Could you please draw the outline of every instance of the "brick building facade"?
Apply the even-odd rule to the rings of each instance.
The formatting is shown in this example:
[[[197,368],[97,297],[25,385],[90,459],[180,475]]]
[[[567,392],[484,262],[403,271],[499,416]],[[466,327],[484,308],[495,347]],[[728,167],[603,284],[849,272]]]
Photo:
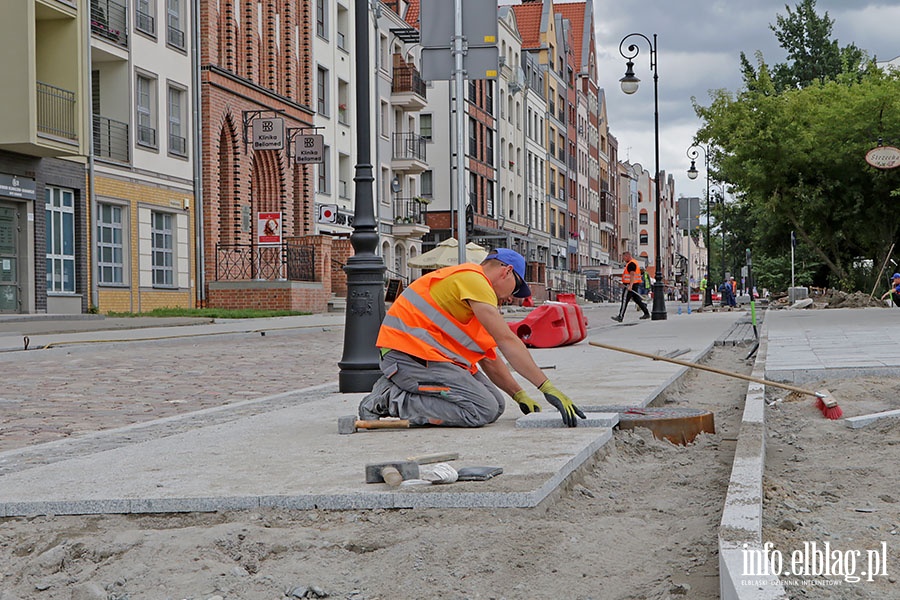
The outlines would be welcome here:
[[[303,296],[309,299],[308,310],[322,310],[332,290],[326,289],[326,295],[310,290],[309,282],[296,282],[297,291],[287,294],[274,288],[284,288],[283,271],[275,268],[272,277],[260,263],[261,256],[278,256],[278,252],[263,255],[256,244],[256,215],[261,212],[281,212],[283,238],[294,238],[312,233],[314,215],[313,188],[315,173],[312,165],[299,165],[288,160],[287,149],[254,151],[248,141],[251,119],[280,117],[284,120],[286,148],[290,141],[290,134],[313,126],[311,41],[315,23],[310,0],[223,0],[201,4],[201,64],[204,269],[210,305],[262,307],[271,303],[264,297],[270,293],[289,299],[293,308],[303,305]],[[222,262],[234,257],[249,264],[229,275],[223,274]],[[322,286],[329,277],[316,268],[316,282]],[[330,245],[312,244],[316,252],[330,252]],[[241,297],[240,301],[223,297],[224,290]],[[272,286],[259,283],[271,278]],[[240,280],[254,285],[240,286]],[[326,262],[322,270],[331,272]]]

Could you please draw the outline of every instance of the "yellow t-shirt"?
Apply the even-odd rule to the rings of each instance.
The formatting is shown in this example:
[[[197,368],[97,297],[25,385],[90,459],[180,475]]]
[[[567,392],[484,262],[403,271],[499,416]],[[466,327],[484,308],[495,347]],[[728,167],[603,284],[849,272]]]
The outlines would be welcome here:
[[[433,285],[430,290],[431,295],[437,305],[463,324],[469,323],[474,313],[466,300],[476,301],[498,306],[499,301],[495,292],[485,277],[478,273],[470,271],[464,271],[454,274]]]

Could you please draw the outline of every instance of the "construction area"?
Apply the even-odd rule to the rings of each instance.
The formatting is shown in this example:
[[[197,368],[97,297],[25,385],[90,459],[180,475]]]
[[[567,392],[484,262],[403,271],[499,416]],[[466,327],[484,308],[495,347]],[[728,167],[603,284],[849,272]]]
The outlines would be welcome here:
[[[651,598],[900,598],[900,497],[892,467],[900,458],[900,355],[896,310],[876,308],[762,310],[754,324],[748,312],[670,311],[667,321],[641,321],[631,312],[621,325],[610,321],[615,305],[587,304],[587,338],[575,345],[532,350],[538,365],[589,417],[579,428],[563,428],[553,407],[524,418],[512,400],[497,423],[478,429],[424,428],[360,431],[346,421],[364,394],[339,394],[336,381],[344,328],[342,313],[229,322],[131,320],[22,318],[0,321],[0,360],[6,375],[0,410],[0,600],[162,598],[215,600],[331,597],[361,600],[408,598],[572,598],[597,600]],[[429,456],[460,470],[485,467],[493,475],[483,480],[406,484],[371,483],[386,465],[401,466],[407,479],[427,479],[436,468]],[[634,421],[699,414],[714,424],[684,440],[659,439]],[[804,391],[827,391],[839,409]],[[746,378],[799,387],[800,393]],[[672,359],[658,360],[601,346]],[[816,567],[816,555],[828,564],[828,572]],[[713,371],[673,363],[707,364]],[[508,321],[528,314],[511,310]]]

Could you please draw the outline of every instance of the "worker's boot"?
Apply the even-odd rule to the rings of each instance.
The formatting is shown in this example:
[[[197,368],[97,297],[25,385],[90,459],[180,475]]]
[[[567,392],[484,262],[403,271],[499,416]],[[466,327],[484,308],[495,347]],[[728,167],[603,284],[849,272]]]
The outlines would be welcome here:
[[[613,320],[620,323],[623,321],[623,317],[622,315],[619,315],[615,316],[609,317]]]
[[[389,403],[392,384],[386,377],[380,377],[376,382],[371,393],[364,397],[360,403],[358,413],[361,420],[376,420],[382,417],[389,416]]]

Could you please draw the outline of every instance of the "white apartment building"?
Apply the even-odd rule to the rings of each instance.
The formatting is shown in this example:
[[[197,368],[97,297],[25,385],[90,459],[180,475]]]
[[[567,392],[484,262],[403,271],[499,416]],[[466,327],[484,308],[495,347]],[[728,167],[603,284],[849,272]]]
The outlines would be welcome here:
[[[387,269],[386,277],[400,279],[407,283],[421,274],[421,270],[409,266],[408,261],[422,253],[422,237],[430,231],[426,223],[426,215],[433,198],[434,188],[430,166],[433,162],[432,125],[433,117],[429,102],[433,92],[420,77],[418,31],[407,22],[409,2],[401,1],[395,4],[380,3],[374,13],[377,28],[373,37],[377,40],[374,84],[376,96],[372,105],[375,146],[373,161],[376,166],[376,216],[380,238],[380,251]]]
[[[195,223],[194,181],[197,167],[193,117],[197,112],[192,54],[193,3],[188,0],[91,0],[90,55],[92,150],[88,180],[92,197],[92,221],[89,230],[93,240],[92,303],[102,311],[140,312],[167,306],[194,306],[197,285],[196,266],[198,232]]]
[[[353,127],[356,95],[355,70],[354,2],[350,0],[314,0],[313,7],[315,28],[312,34],[312,57],[315,80],[316,113],[314,117],[315,133],[324,136],[324,163],[315,165],[314,199],[315,233],[348,237],[352,232],[355,162],[356,133]],[[303,131],[308,134],[314,131]]]
[[[499,188],[496,216],[498,228],[508,233],[506,240],[497,245],[505,245],[527,256],[528,244],[534,240],[529,236],[526,182],[526,150],[525,146],[526,106],[525,74],[521,64],[522,55],[521,46],[522,41],[517,28],[514,11],[507,6],[499,9],[498,43],[499,47],[498,111],[497,130],[499,142],[497,149],[499,153],[497,165]]]

